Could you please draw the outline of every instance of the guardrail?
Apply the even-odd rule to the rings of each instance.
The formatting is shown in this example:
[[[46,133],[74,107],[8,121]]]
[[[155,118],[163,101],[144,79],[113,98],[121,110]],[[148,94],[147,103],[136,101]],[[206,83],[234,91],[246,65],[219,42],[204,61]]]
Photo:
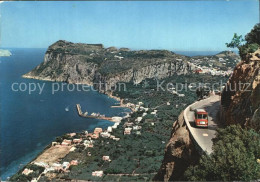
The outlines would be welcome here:
[[[189,132],[192,140],[194,144],[196,149],[201,155],[204,154],[205,154],[205,152],[199,144],[194,137],[194,136],[190,129],[191,126],[187,117],[187,111],[190,110],[191,106],[190,108],[191,105],[187,107],[184,111],[184,120],[188,129]],[[194,104],[193,102],[192,106]],[[196,101],[195,103],[197,103]]]
[[[208,148],[203,148],[200,143],[199,143],[197,138],[192,129],[192,125],[191,127],[190,122],[188,118],[187,113],[192,110],[192,106],[193,107],[199,103],[200,102],[202,101],[197,101],[187,107],[184,111],[184,120],[186,124],[192,140],[195,145],[195,147],[200,154],[209,154],[213,151],[206,149]],[[202,100],[204,101],[208,99],[209,100],[210,100],[210,96],[209,98]]]

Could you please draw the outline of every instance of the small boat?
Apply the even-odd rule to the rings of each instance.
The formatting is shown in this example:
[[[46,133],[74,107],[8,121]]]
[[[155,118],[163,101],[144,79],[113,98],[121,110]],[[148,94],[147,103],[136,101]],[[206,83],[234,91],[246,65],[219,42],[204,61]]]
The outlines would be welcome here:
[[[68,105],[65,109],[66,113],[67,112],[69,111],[69,107]]]

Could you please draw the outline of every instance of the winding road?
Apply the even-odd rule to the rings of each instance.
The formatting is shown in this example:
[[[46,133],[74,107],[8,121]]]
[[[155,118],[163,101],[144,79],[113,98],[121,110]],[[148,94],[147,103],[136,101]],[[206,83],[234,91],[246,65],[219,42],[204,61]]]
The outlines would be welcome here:
[[[220,96],[216,95],[213,95],[208,98],[200,101],[198,101],[187,107],[184,112],[184,118],[188,128],[199,149],[204,151],[208,154],[212,154],[212,144],[213,146],[212,138],[214,138],[216,133],[216,129],[218,128],[217,118],[217,114],[219,110],[220,104]],[[208,123],[208,128],[196,128],[194,122],[194,110],[200,108],[204,108],[208,113],[209,118]]]

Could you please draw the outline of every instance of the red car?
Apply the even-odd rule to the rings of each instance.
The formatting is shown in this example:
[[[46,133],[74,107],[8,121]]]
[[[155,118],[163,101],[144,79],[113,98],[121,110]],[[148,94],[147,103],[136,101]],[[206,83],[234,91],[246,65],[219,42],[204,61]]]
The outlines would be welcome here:
[[[195,126],[198,127],[208,127],[208,113],[203,109],[195,109],[195,114],[194,112],[195,120],[194,118],[195,124]]]

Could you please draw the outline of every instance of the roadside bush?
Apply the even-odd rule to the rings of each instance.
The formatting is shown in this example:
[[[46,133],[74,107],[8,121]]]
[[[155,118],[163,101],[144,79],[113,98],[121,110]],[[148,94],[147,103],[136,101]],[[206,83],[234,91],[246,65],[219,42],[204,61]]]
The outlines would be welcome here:
[[[236,181],[234,180],[243,181],[247,181],[260,179],[260,165],[256,162],[260,154],[260,134],[252,130],[243,129],[238,125],[231,125],[224,129],[219,129],[216,137],[213,141],[213,152],[210,156],[206,155],[202,156],[202,157],[198,165],[189,167],[184,175],[186,180],[193,181]]]

